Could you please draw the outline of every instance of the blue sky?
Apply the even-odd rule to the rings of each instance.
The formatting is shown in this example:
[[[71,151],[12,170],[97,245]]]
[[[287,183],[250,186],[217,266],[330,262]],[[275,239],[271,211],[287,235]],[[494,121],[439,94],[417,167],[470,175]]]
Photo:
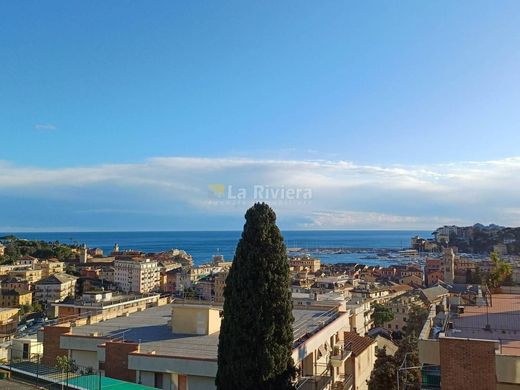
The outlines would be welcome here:
[[[0,8],[0,209],[0,230],[39,230],[240,229],[245,205],[209,204],[207,184],[218,183],[251,189],[256,184],[314,189],[312,203],[276,205],[281,225],[287,228],[432,228],[441,223],[495,222],[518,225],[520,213],[515,186],[520,138],[520,3],[516,1],[411,1],[321,2],[301,1],[190,1],[45,1],[8,2]],[[493,198],[492,184],[502,195]],[[396,176],[397,183],[388,180],[388,173]]]

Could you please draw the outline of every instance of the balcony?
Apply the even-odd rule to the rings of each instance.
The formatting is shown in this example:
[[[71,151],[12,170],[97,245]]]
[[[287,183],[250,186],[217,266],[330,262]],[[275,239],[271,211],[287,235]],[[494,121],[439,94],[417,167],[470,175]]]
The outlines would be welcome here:
[[[328,388],[332,381],[332,377],[330,376],[320,375],[322,376],[308,376],[300,377],[296,386],[296,390],[322,390]]]
[[[330,359],[330,363],[332,367],[339,367],[351,356],[352,352],[352,347],[351,342],[349,342],[339,346],[335,346],[334,349],[331,354]]]
[[[334,382],[333,387],[332,385],[332,390],[351,390],[353,386],[353,376],[349,374],[345,375],[340,375],[338,381]]]

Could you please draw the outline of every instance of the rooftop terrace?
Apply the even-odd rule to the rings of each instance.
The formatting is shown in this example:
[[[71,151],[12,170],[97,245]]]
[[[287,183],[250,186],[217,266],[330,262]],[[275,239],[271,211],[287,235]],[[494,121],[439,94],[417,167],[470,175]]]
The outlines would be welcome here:
[[[118,317],[94,324],[71,328],[72,335],[91,336],[97,333],[97,337],[102,337],[113,339],[140,342],[140,351],[146,353],[154,352],[159,355],[192,357],[197,358],[216,359],[217,355],[219,332],[208,335],[190,335],[173,333],[169,324],[173,306],[165,305],[147,309],[143,311],[134,313],[126,317]],[[338,317],[337,310],[306,310],[293,310],[294,321],[293,328],[296,346],[312,334]]]
[[[516,294],[497,294],[492,296],[489,306],[484,305],[478,306],[468,305],[464,306],[464,312],[459,314],[450,314],[448,321],[453,323],[453,329],[446,329],[445,335],[449,337],[466,338],[500,341],[501,354],[520,356],[520,295]]]

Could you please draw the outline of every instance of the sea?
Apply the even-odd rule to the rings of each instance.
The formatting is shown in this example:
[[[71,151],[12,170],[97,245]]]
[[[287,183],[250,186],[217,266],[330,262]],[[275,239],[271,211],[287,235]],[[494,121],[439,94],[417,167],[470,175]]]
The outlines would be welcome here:
[[[139,250],[145,252],[161,252],[175,248],[184,250],[193,256],[195,264],[209,263],[214,255],[223,255],[225,260],[232,260],[241,235],[241,231],[144,231],[142,232],[62,232],[0,233],[0,237],[11,233],[19,238],[32,240],[57,241],[70,244],[85,244],[90,248],[98,247],[103,249],[105,255],[109,254],[117,242],[121,250]],[[399,250],[409,248],[411,237],[417,235],[427,238],[431,237],[431,231],[409,230],[370,230],[314,231],[306,230],[304,231],[282,231],[286,245],[292,254],[308,254],[319,258],[324,263],[340,263],[355,262],[371,265],[381,265],[388,264],[389,259],[380,258],[374,254],[384,251],[395,252]]]

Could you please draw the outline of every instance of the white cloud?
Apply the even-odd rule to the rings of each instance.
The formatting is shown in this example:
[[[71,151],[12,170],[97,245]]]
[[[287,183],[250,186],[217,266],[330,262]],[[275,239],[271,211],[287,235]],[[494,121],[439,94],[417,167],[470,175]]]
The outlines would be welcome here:
[[[444,223],[457,223],[492,222],[513,225],[520,225],[520,157],[491,161],[452,163],[426,166],[382,165],[362,165],[340,160],[268,160],[241,158],[209,158],[157,157],[135,164],[108,164],[83,167],[49,168],[20,167],[0,161],[0,196],[22,196],[26,199],[50,199],[73,204],[80,210],[96,210],[97,216],[129,214],[154,216],[162,212],[173,217],[182,210],[185,214],[198,213],[210,216],[239,216],[254,201],[248,198],[243,203],[231,202],[215,202],[208,194],[208,184],[215,183],[250,188],[256,184],[292,188],[312,188],[312,199],[305,202],[274,202],[279,218],[291,228],[431,228]]]
[[[313,212],[309,218],[309,222],[302,224],[302,227],[309,229],[324,229],[331,230],[335,229],[339,230],[344,229],[377,229],[383,227],[390,227],[393,229],[430,229],[433,222],[436,226],[448,224],[459,224],[464,222],[459,219],[455,218],[425,217],[399,215],[371,212],[345,211],[338,211],[334,212]]]
[[[44,131],[52,131],[57,129],[58,128],[54,125],[49,123],[37,123],[39,124],[35,124],[34,128],[37,130]]]

